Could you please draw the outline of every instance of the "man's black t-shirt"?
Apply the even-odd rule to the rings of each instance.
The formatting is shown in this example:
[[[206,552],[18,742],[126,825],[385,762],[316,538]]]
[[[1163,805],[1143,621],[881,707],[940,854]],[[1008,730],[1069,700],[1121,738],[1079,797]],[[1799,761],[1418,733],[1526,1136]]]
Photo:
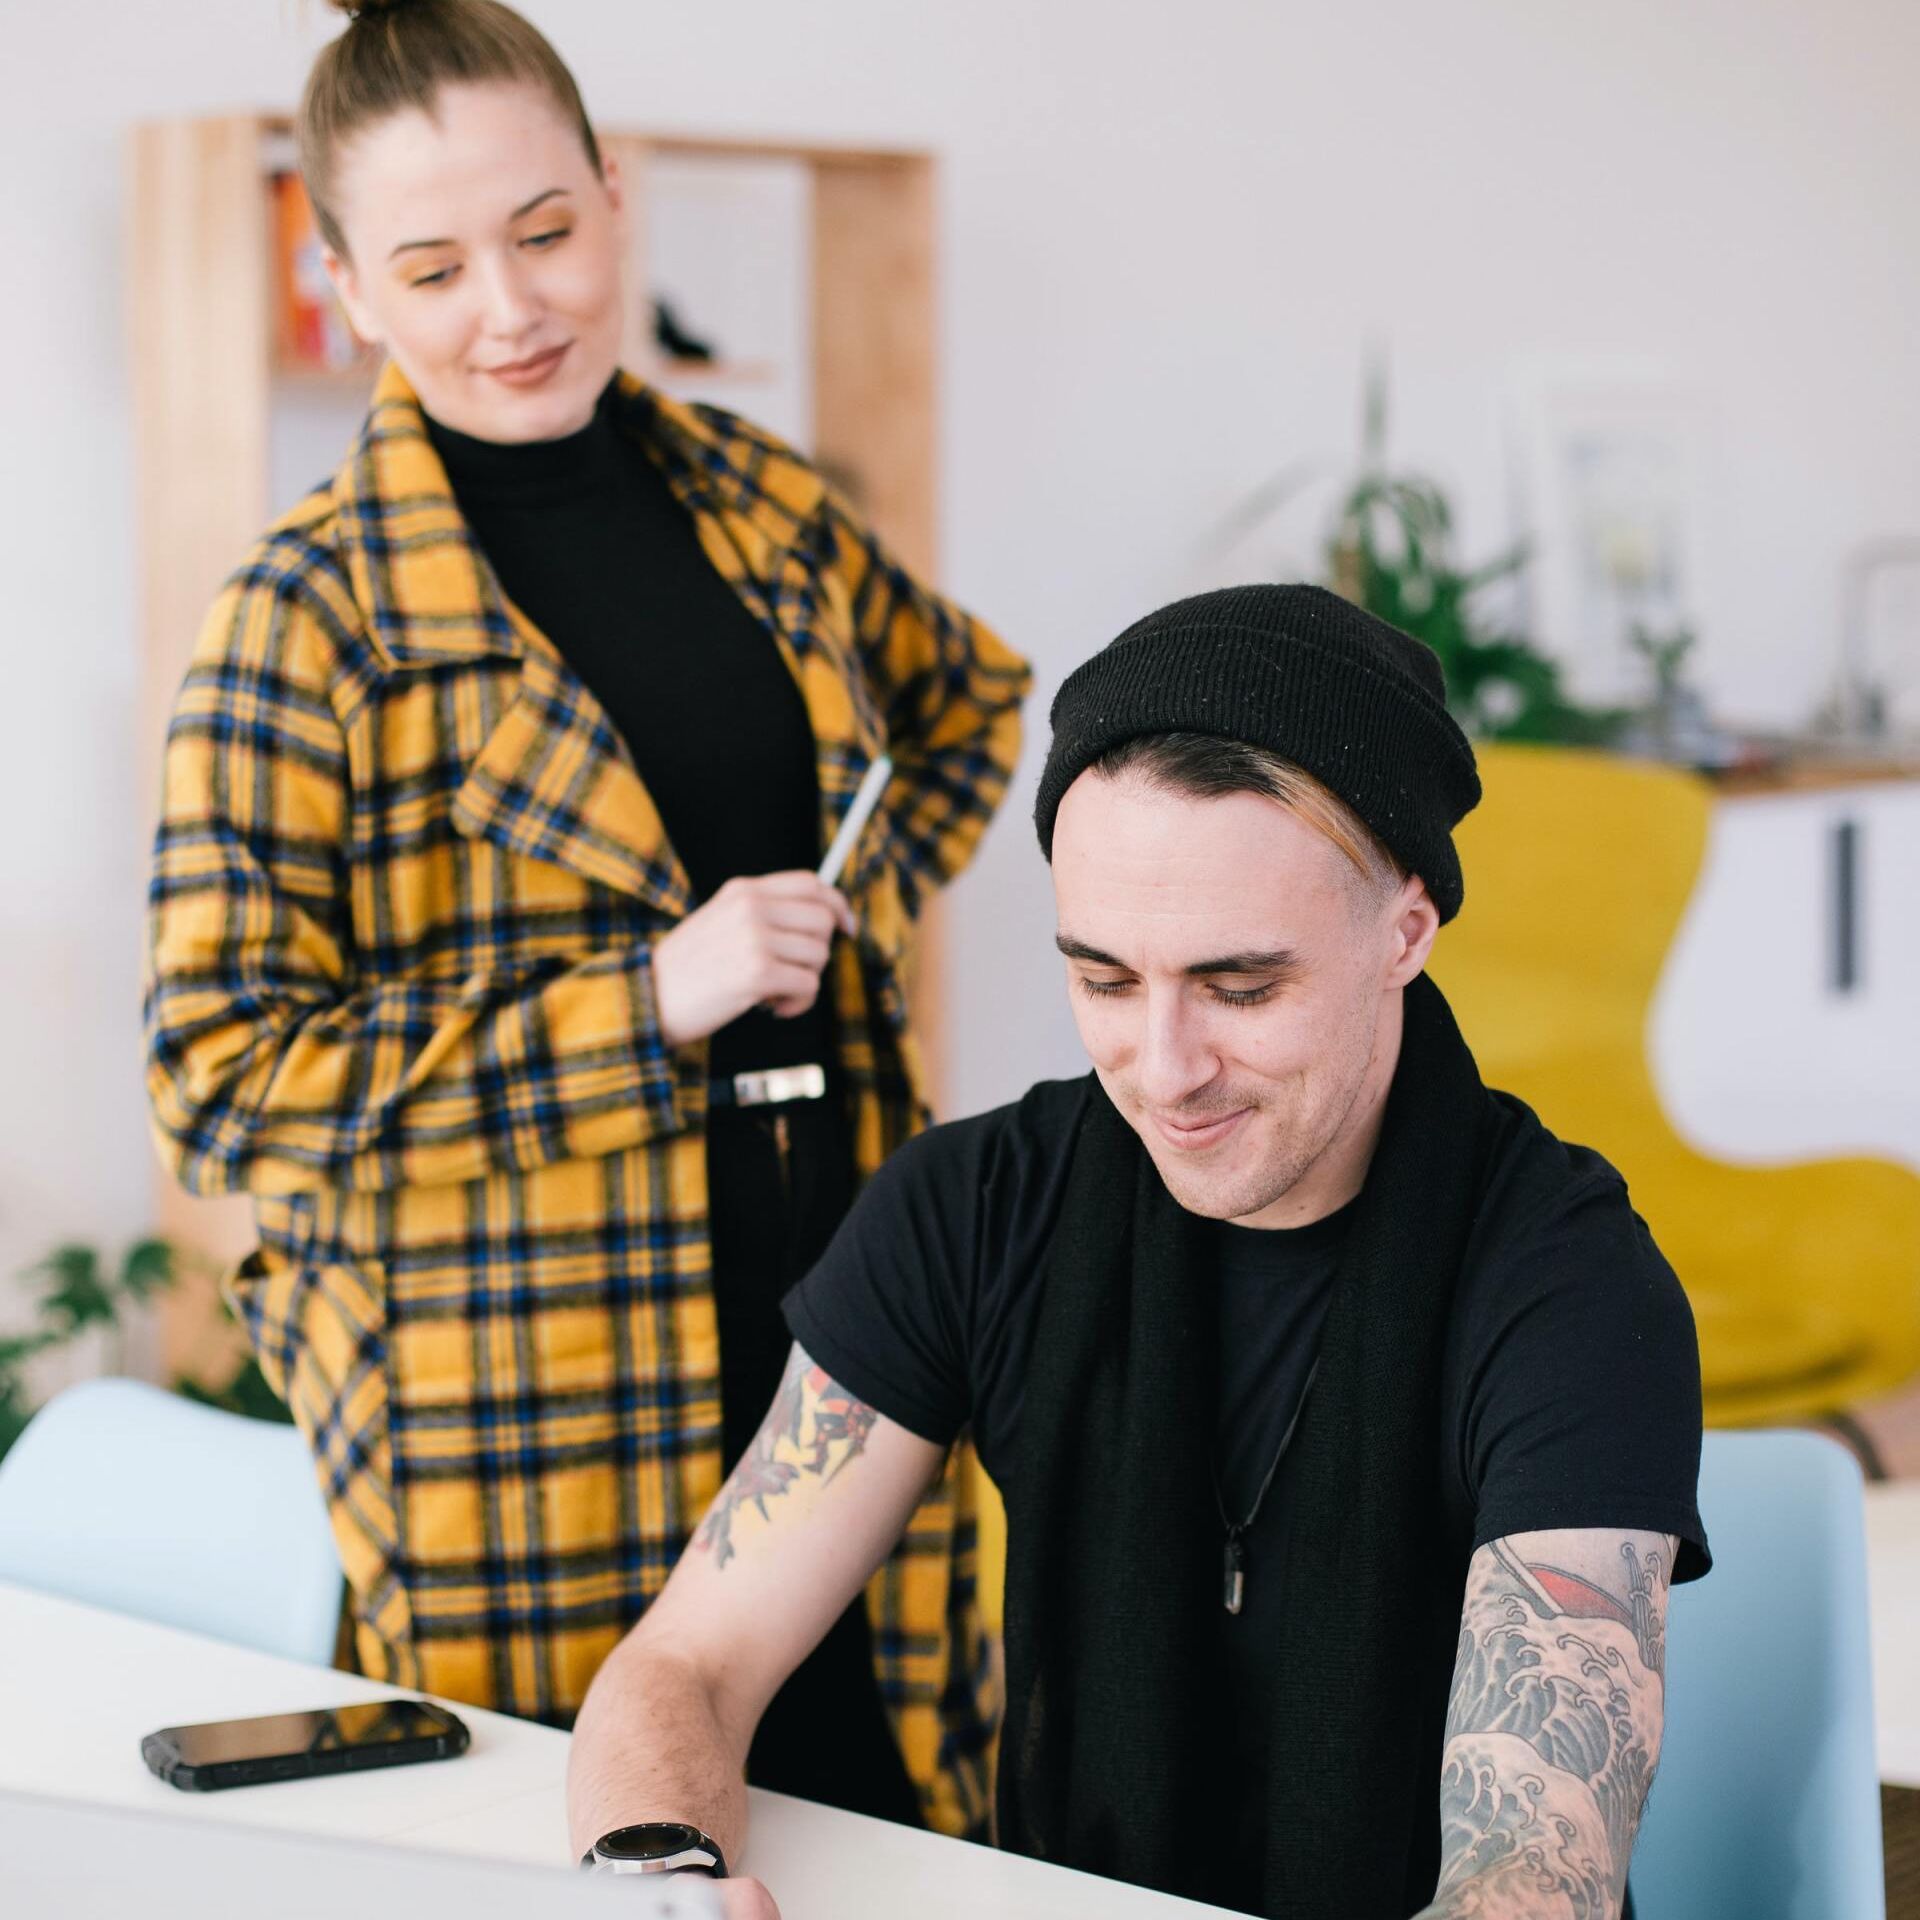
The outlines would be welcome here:
[[[1503,1117],[1454,1303],[1441,1370],[1441,1488],[1451,1516],[1475,1547],[1507,1533],[1602,1525],[1681,1536],[1679,1579],[1705,1571],[1705,1543],[1695,1506],[1700,1410],[1697,1349],[1688,1302],[1609,1163],[1589,1150],[1558,1141],[1520,1101],[1496,1095]],[[1048,1085],[1037,1100],[932,1129],[903,1146],[879,1171],[820,1262],[785,1302],[793,1336],[841,1383],[908,1430],[944,1446],[970,1426],[988,1474],[1003,1481],[1016,1467],[1022,1397],[1037,1319],[1046,1246],[1059,1211],[1088,1080]],[[1292,1232],[1216,1226],[1223,1390],[1216,1435],[1226,1501],[1244,1512],[1293,1414],[1315,1354],[1347,1210]]]
[[[1558,1141],[1520,1101],[1496,1094],[1500,1116],[1441,1357],[1438,1485],[1451,1535],[1474,1548],[1510,1533],[1597,1526],[1675,1534],[1681,1541],[1674,1578],[1696,1578],[1709,1564],[1696,1502],[1701,1412],[1697,1346],[1688,1302],[1613,1170],[1598,1154]],[[1043,1086],[1030,1101],[928,1131],[899,1150],[875,1177],[821,1261],[785,1301],[793,1337],[838,1381],[902,1427],[944,1446],[970,1426],[987,1473],[1004,1486],[1019,1472],[1020,1419],[1049,1240],[1061,1206],[1089,1079]],[[1209,1230],[1221,1342],[1214,1459],[1223,1524],[1247,1516],[1309,1384],[1350,1208],[1301,1229],[1269,1231],[1218,1224]],[[1265,1707],[1284,1649],[1288,1477],[1282,1465],[1247,1536],[1245,1600],[1240,1614],[1219,1613],[1222,1686],[1208,1710],[1249,1782],[1237,1819],[1257,1820],[1273,1722]]]

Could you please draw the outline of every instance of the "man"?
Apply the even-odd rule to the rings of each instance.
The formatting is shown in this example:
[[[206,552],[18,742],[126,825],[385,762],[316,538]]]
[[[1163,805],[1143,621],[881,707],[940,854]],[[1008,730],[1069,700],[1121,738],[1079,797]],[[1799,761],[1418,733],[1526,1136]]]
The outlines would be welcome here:
[[[1555,1139],[1521,1103],[1486,1090],[1424,962],[1464,891],[1450,832],[1480,791],[1429,651],[1319,589],[1257,586],[1183,600],[1132,627],[1061,688],[1037,809],[1076,1019],[1095,1073],[914,1141],[884,1168],[786,1311],[798,1343],[771,1415],[656,1605],[601,1671],[578,1723],[569,1802],[578,1846],[635,1821],[691,1821],[726,1856],[743,1841],[742,1761],[760,1708],[886,1551],[957,1433],[969,1426],[1008,1506],[1007,1713],[1000,1754],[999,1841],[1034,1856],[1289,1920],[1619,1915],[1636,1826],[1661,1743],[1666,1589],[1709,1565],[1694,1498],[1700,1439],[1699,1362],[1686,1300],[1605,1161]],[[763,1889],[733,1885],[730,1912],[770,1913]]]

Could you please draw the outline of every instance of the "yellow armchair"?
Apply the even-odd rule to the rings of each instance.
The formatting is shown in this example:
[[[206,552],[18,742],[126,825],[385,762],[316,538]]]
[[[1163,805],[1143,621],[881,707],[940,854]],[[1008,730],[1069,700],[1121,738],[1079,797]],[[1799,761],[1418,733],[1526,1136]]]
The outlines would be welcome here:
[[[1699,1330],[1708,1420],[1719,1426],[1817,1418],[1894,1387],[1920,1369],[1920,1178],[1898,1164],[1858,1158],[1759,1168],[1721,1163],[1687,1145],[1664,1116],[1646,1057],[1649,1010],[1665,958],[1699,873],[1713,798],[1707,782],[1684,772],[1592,752],[1489,744],[1478,751],[1486,797],[1457,833],[1467,885],[1466,907],[1436,942],[1431,971],[1448,996],[1487,1082],[1523,1098],[1555,1132],[1601,1151],[1627,1178],[1632,1197],[1690,1296]]]

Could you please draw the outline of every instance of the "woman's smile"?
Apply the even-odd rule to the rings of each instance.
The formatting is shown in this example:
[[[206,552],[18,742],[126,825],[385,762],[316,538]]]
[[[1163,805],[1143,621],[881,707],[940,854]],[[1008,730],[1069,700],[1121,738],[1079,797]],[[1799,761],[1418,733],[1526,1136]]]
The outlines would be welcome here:
[[[484,373],[512,387],[522,389],[537,387],[543,384],[558,371],[571,347],[572,342],[565,342],[519,360],[485,368]]]

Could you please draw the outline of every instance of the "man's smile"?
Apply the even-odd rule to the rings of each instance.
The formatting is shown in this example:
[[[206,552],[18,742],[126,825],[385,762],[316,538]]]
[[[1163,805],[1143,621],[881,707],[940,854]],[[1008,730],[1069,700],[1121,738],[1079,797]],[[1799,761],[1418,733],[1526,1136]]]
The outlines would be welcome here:
[[[1190,1117],[1184,1120],[1174,1115],[1150,1114],[1154,1127],[1168,1144],[1181,1152],[1198,1152],[1220,1145],[1233,1135],[1254,1109],[1250,1107],[1241,1107],[1226,1115]]]

